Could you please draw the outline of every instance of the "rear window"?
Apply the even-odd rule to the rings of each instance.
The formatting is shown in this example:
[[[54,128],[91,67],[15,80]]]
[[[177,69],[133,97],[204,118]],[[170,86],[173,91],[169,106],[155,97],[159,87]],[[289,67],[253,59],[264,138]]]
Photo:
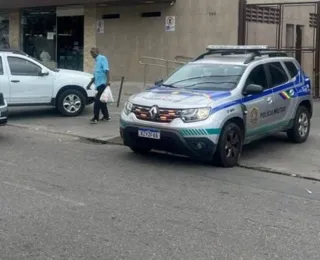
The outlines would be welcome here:
[[[292,62],[285,62],[285,66],[286,66],[291,77],[293,78],[298,75],[298,71],[299,71],[295,64]]]
[[[267,64],[270,73],[271,79],[271,87],[275,87],[280,85],[288,81],[288,77],[283,67],[280,62],[273,62]]]

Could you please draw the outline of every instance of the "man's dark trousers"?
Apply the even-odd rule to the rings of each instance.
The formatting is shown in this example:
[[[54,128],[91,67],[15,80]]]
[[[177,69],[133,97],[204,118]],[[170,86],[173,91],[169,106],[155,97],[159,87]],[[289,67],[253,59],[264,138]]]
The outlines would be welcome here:
[[[98,93],[96,94],[94,106],[94,118],[95,120],[99,120],[99,119],[100,109],[102,113],[104,118],[107,119],[109,119],[109,113],[107,108],[107,104],[100,101],[100,98],[102,94],[106,88],[106,85],[101,85],[97,87],[97,91]]]

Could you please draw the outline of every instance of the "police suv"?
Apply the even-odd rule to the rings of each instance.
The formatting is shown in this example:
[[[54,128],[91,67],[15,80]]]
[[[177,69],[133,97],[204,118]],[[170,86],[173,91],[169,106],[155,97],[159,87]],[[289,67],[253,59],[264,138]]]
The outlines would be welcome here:
[[[153,149],[184,155],[201,160],[209,160],[223,167],[232,167],[236,165],[240,157],[243,145],[278,132],[286,132],[290,140],[295,143],[305,142],[309,135],[310,127],[310,120],[313,112],[310,79],[304,72],[296,60],[282,52],[269,50],[267,46],[221,46],[213,45],[207,47],[207,52],[180,68],[165,80],[158,82],[152,87],[140,93],[131,96],[126,103],[121,115],[120,124],[120,133],[126,146],[130,147],[136,153],[146,153]]]

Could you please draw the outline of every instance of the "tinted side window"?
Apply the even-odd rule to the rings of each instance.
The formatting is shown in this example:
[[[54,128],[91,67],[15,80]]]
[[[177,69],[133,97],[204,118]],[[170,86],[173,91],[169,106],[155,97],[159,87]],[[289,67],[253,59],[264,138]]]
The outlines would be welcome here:
[[[271,78],[271,87],[275,87],[280,85],[288,81],[288,77],[283,67],[280,62],[276,62],[272,63],[268,63],[267,66],[268,66]]]
[[[297,77],[298,71],[298,70],[296,66],[293,62],[285,62],[285,66],[286,66],[291,77],[294,78],[296,75]]]
[[[265,90],[266,89],[268,88],[268,84],[266,75],[265,70],[263,65],[258,65],[257,67],[253,69],[249,75],[247,80],[246,82],[246,86],[248,86],[250,84],[254,84],[262,86]]]
[[[4,71],[3,70],[3,66],[2,59],[0,56],[0,75],[3,75]]]
[[[40,71],[41,73],[41,68],[35,64],[27,60],[22,58],[12,57],[8,57],[8,61],[10,69],[12,75],[31,76],[39,76]]]

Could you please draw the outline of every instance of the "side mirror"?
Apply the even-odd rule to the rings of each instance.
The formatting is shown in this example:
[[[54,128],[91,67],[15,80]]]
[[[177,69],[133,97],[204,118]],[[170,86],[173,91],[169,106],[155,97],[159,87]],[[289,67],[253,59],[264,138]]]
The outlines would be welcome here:
[[[155,85],[157,86],[162,84],[164,80],[162,79],[159,80],[154,82]]]
[[[49,75],[49,71],[45,69],[42,69],[40,73],[40,76],[48,76]]]
[[[244,90],[243,94],[246,95],[253,95],[262,93],[264,90],[264,88],[262,86],[254,84],[249,84]]]

